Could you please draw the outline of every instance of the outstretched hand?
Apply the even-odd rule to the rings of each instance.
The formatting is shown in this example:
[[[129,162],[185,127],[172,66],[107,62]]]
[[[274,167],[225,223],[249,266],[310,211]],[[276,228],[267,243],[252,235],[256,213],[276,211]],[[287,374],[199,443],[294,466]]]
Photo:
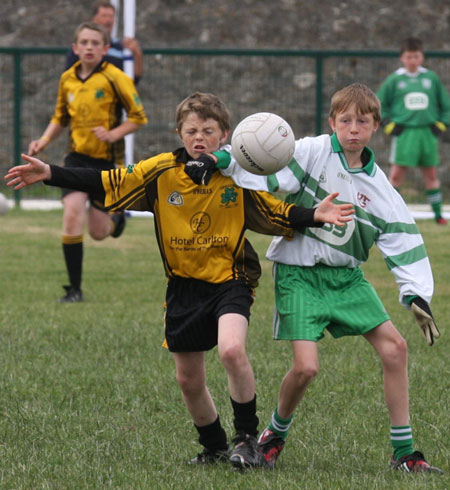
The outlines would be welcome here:
[[[49,165],[38,159],[22,153],[21,158],[30,163],[13,167],[12,167],[5,176],[4,179],[8,181],[6,186],[14,186],[14,190],[19,190],[28,185],[47,180],[51,178],[51,170]]]
[[[339,226],[344,226],[346,222],[351,221],[354,210],[352,203],[340,204],[338,205],[333,203],[333,200],[340,194],[336,192],[328,195],[327,197],[323,199],[316,209],[314,215],[314,220],[333,224]]]

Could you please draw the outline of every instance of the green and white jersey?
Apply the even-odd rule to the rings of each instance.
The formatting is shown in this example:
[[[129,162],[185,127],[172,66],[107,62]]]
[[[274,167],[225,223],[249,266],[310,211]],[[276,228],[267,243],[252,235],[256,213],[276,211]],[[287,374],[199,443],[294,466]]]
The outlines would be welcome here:
[[[267,252],[267,258],[275,262],[308,267],[319,263],[334,267],[354,268],[365,262],[369,256],[369,251],[374,243],[378,246],[388,268],[394,275],[400,291],[400,302],[407,306],[405,296],[417,295],[430,302],[433,292],[433,278],[429,261],[422,237],[404,201],[375,162],[372,150],[366,146],[363,152],[364,168],[349,169],[342,148],[335,134],[301,138],[296,143],[294,155],[288,166],[275,174],[267,177],[250,174],[241,168],[233,158],[227,168],[221,170],[226,176],[231,176],[236,184],[249,189],[287,192],[286,201],[306,207],[314,207],[330,193],[339,192],[337,203],[353,203],[355,210],[354,219],[342,227],[326,224],[321,228],[306,228],[301,232],[295,232],[293,240],[275,236]]]
[[[450,98],[444,86],[435,72],[422,67],[414,74],[409,73],[404,67],[398,69],[386,78],[377,93],[382,105],[382,119],[389,118],[396,123],[409,127],[420,127],[429,126],[435,122],[440,121],[448,125],[450,121]]]

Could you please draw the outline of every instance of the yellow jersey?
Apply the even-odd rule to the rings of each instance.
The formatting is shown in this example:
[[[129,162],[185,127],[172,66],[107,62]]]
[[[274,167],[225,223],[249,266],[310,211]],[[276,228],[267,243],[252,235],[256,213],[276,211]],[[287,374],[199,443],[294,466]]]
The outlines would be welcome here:
[[[132,79],[122,71],[104,60],[93,72],[89,77],[84,80],[80,79],[77,74],[77,69],[80,65],[79,61],[61,75],[55,109],[51,122],[63,126],[69,125],[70,133],[68,151],[84,154],[94,158],[107,160],[123,166],[124,152],[124,139],[111,143],[100,141],[91,130],[99,125],[111,130],[121,124],[123,108],[126,112],[128,121],[141,125],[146,123],[147,119],[140,99]]]

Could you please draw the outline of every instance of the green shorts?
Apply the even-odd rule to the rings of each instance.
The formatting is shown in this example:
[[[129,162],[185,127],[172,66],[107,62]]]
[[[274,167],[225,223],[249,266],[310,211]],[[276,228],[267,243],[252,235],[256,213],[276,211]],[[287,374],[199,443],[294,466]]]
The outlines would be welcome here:
[[[301,267],[277,263],[274,268],[276,309],[274,317],[274,338],[278,340],[306,340],[317,341],[324,337],[325,328],[336,338],[353,335],[361,335],[390,319],[374,288],[365,278],[361,268],[331,267],[319,264],[313,267]]]
[[[402,166],[415,167],[419,166],[432,167],[439,165],[438,137],[434,135],[429,127],[421,127],[419,128],[405,128],[401,134],[392,138],[389,162]]]

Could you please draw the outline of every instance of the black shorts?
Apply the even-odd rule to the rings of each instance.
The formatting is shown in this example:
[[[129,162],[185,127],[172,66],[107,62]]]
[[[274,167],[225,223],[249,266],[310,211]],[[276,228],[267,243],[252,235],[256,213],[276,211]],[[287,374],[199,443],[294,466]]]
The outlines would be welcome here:
[[[242,281],[234,280],[219,284],[214,284],[194,279],[180,278],[169,278],[166,296],[165,334],[169,350],[173,352],[193,352],[210,350],[217,345],[218,337],[218,319],[223,315],[229,313],[239,313],[249,320],[251,306],[254,300],[253,290]]]
[[[101,170],[109,170],[115,168],[115,164],[110,161],[102,159],[98,159],[82,154],[73,152],[65,156],[64,162],[64,167],[70,167],[95,168]],[[93,196],[89,195],[89,199],[92,206],[102,211],[104,210],[104,204],[94,199]],[[62,198],[71,193],[76,191],[72,189],[65,188],[61,188],[62,194]]]

